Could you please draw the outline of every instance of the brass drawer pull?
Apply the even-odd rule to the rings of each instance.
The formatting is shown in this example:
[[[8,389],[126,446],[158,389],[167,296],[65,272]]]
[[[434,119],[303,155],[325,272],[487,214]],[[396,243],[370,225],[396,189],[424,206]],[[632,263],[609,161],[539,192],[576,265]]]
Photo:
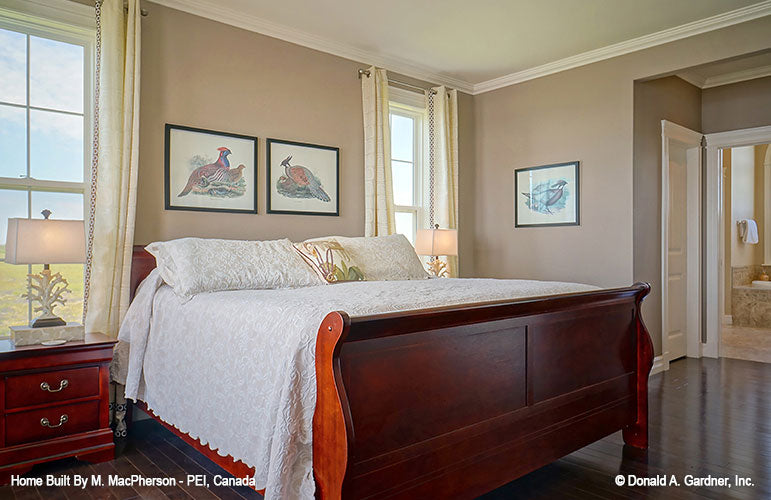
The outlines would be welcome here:
[[[68,379],[63,379],[60,383],[60,385],[58,389],[51,389],[49,384],[46,382],[42,382],[40,385],[41,390],[46,391],[53,393],[58,392],[62,390],[67,387],[68,387],[69,383]]]
[[[44,417],[45,418],[41,418],[40,422],[41,426],[51,428],[56,428],[61,426],[68,421],[68,417],[66,414],[62,414],[59,420],[59,423],[55,425],[51,425],[48,419]]]

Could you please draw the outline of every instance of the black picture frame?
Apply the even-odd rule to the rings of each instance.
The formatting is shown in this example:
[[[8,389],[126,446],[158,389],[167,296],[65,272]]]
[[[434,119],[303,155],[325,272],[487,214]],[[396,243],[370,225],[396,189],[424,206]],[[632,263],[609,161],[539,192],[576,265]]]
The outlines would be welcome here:
[[[340,148],[335,147],[280,139],[268,138],[266,141],[266,205],[268,214],[308,215],[317,216],[339,216],[340,212]],[[334,212],[328,211],[305,210],[301,209],[273,208],[273,204],[275,198],[272,192],[274,188],[272,169],[272,149],[275,144],[299,148],[308,148],[326,151],[331,151],[335,153],[334,168],[334,175],[335,179],[332,185],[334,189]],[[328,189],[329,185],[323,185],[323,189]]]
[[[186,126],[166,123],[165,127],[164,160],[164,206],[165,210],[230,213],[258,214],[258,175],[259,141],[257,137],[245,135]],[[250,171],[252,180],[250,184],[253,194],[252,207],[247,209],[232,208],[176,205],[172,203],[171,189],[172,185],[171,157],[172,153],[172,130],[204,134],[251,142],[253,147],[253,155],[249,155],[252,163]]]
[[[571,161],[567,162],[514,169],[514,228],[539,227],[580,226],[580,161]],[[522,212],[520,208],[520,196],[528,196],[521,192],[520,177],[522,173],[533,171],[544,171],[550,169],[561,169],[559,168],[573,167],[574,191],[573,199],[575,220],[563,221],[530,223],[521,221]]]

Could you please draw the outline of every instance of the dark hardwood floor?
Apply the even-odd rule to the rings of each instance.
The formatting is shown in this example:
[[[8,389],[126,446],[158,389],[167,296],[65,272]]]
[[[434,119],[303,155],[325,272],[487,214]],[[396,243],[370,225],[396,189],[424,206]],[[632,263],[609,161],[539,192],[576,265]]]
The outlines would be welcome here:
[[[771,364],[728,359],[685,359],[673,363],[669,371],[652,377],[650,383],[650,448],[647,452],[626,448],[618,432],[483,496],[483,500],[523,498],[527,499],[708,498],[771,499]],[[144,421],[136,423],[130,436],[120,447],[117,459],[108,463],[91,465],[68,460],[36,466],[30,476],[81,474],[122,475],[169,476],[184,480],[187,474],[226,474],[222,470],[154,421]],[[127,499],[131,498],[220,499],[262,498],[249,488],[210,488],[186,486],[182,480],[182,486],[159,488],[106,487],[85,490],[69,487],[0,487],[0,499]],[[680,483],[679,487],[643,487],[615,486],[617,474],[650,477],[673,474]],[[729,488],[684,486],[683,481],[687,474],[702,477],[749,477],[754,485]]]

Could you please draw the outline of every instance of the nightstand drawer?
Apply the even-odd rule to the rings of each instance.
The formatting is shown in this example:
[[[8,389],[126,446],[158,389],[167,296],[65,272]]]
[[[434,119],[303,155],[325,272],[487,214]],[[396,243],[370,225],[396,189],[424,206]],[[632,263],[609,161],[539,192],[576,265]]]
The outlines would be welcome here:
[[[99,428],[99,400],[69,405],[63,405],[16,413],[6,414],[6,441],[5,446],[9,446],[54,438],[62,436],[95,430]]]
[[[99,395],[99,367],[89,367],[66,370],[42,372],[24,375],[6,377],[6,409],[10,409],[75,399]]]

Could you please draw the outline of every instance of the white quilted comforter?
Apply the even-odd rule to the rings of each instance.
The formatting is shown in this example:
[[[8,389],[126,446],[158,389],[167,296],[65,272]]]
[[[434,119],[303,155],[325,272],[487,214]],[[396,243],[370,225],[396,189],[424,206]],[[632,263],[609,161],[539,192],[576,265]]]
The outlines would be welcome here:
[[[295,289],[226,291],[200,294],[187,301],[176,296],[154,270],[142,284],[127,314],[118,339],[130,345],[125,370],[126,398],[143,400],[160,418],[225,455],[231,455],[254,467],[257,487],[266,489],[265,499],[312,499],[314,494],[312,467],[312,420],[316,399],[314,357],[315,339],[321,320],[331,311],[342,310],[354,316],[475,302],[593,290],[593,286],[569,283],[486,279],[439,279],[404,281],[354,282]]]

